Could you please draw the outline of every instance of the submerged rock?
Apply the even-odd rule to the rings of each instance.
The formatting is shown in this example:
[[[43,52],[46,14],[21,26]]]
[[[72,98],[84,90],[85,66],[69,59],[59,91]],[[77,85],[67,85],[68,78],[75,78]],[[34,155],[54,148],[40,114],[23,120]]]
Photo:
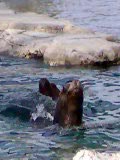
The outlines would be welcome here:
[[[29,108],[28,110],[28,108],[17,105],[8,105],[10,106],[6,107],[7,108],[1,111],[0,110],[0,114],[5,116],[8,117],[18,117],[22,120],[25,121],[29,121],[31,116],[31,112]]]
[[[55,108],[55,102],[50,98],[46,96],[42,95],[37,92],[33,92],[35,91],[31,92],[20,92],[15,94],[15,93],[5,97],[3,104],[1,104],[0,113],[0,115],[3,115],[7,117],[14,117],[18,118],[23,121],[31,121],[31,122],[39,127],[44,127],[52,124],[53,117]]]
[[[119,39],[114,36],[107,35],[95,32],[72,25],[71,23],[66,21],[54,19],[44,15],[40,15],[33,13],[19,13],[15,14],[11,12],[8,14],[0,12],[0,53],[8,51],[7,52],[10,54],[28,58],[42,59],[45,62],[52,66],[65,65],[90,65],[113,64],[119,64],[120,60],[120,48]]]

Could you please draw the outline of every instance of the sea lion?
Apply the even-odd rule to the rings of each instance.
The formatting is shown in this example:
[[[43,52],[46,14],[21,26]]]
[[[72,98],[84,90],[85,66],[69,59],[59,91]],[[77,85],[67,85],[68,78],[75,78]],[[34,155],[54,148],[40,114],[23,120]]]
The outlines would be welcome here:
[[[80,80],[73,80],[73,81],[66,84],[65,85],[59,95],[59,97],[56,106],[55,113],[54,117],[53,124],[57,123],[61,126],[65,127],[76,126],[80,126],[78,125],[82,124],[83,108],[83,89],[79,81]]]
[[[44,95],[51,97],[53,100],[57,100],[59,96],[60,91],[59,90],[57,87],[54,83],[50,83],[46,78],[41,78],[39,82],[39,92]]]

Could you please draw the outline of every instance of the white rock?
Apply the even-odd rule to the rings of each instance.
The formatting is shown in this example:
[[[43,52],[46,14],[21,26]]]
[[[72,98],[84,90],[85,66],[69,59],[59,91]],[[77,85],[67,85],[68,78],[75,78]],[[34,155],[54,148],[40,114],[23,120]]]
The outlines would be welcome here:
[[[119,40],[112,36],[94,32],[93,31],[74,26],[70,22],[61,20],[54,19],[45,15],[40,15],[33,13],[20,13],[16,14],[9,10],[9,15],[8,13],[0,12],[0,53],[7,52],[11,54],[20,56],[28,58],[41,57],[43,58],[45,62],[52,66],[65,65],[86,65],[90,64],[93,65],[97,63],[106,62],[112,61],[118,63],[120,60],[120,47]]]
[[[73,158],[73,160],[109,160],[107,159],[112,160],[120,160],[120,153],[116,152],[118,153],[104,153],[106,152],[102,153],[94,151],[86,150],[80,150]]]

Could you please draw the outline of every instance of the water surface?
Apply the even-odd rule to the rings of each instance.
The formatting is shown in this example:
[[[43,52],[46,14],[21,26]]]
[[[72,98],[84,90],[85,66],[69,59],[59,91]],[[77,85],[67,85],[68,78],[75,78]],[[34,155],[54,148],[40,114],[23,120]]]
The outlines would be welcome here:
[[[14,116],[9,113],[7,116],[0,115],[0,156],[4,159],[10,158],[15,159],[21,158],[38,159],[42,159],[44,156],[44,159],[61,159],[61,157],[67,157],[67,159],[75,154],[77,150],[85,148],[90,149],[109,150],[116,151],[120,151],[120,122],[119,124],[120,118],[120,67],[116,66],[102,69],[98,68],[50,68],[46,66],[38,61],[32,60],[28,60],[12,57],[5,56],[1,56],[0,63],[0,100],[1,110],[11,105],[11,102],[17,105],[21,102],[22,107],[36,107],[34,103],[32,104],[33,100],[35,103],[35,97],[31,98],[26,95],[39,91],[38,90],[38,83],[39,79],[43,77],[47,77],[51,81],[61,86],[67,81],[74,78],[79,79],[82,83],[84,87],[84,122],[97,122],[101,123],[105,122],[112,121],[112,125],[108,127],[99,128],[83,130],[71,131],[62,129],[58,132],[54,133],[54,130],[47,129],[47,131],[43,126],[39,129],[32,126],[30,121],[22,119]],[[47,122],[47,119],[44,120]]]
[[[102,0],[98,1],[92,0],[74,0],[76,1],[70,0],[19,0],[2,0],[7,6],[9,8],[17,12],[35,12],[41,14],[47,14],[56,18],[63,18],[72,21],[74,24],[89,28],[90,28],[96,31],[103,32],[116,35],[120,35],[120,29],[119,31],[120,25],[120,5],[119,0],[114,1],[110,0]]]

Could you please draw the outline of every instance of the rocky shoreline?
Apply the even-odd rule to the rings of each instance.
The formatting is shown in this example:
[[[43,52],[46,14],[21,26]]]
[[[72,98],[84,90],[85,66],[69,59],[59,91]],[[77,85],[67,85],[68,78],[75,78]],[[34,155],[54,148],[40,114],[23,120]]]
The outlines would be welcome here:
[[[107,152],[109,153],[105,152],[107,153],[102,152],[102,153],[94,151],[95,150],[90,150],[92,151],[88,150],[84,149],[85,150],[80,150],[73,158],[73,160],[109,160],[107,159],[114,160],[119,160],[120,158],[120,154],[118,152],[114,153],[110,152],[111,153]]]
[[[90,65],[113,64],[120,64],[120,46],[119,39],[113,36],[100,33],[96,32],[86,29],[75,26],[68,21],[62,20],[54,19],[45,15],[40,15],[33,13],[15,13],[9,10],[5,12],[0,11],[0,53],[8,53],[12,55],[29,58],[42,59],[43,61],[51,66],[78,65]]]

